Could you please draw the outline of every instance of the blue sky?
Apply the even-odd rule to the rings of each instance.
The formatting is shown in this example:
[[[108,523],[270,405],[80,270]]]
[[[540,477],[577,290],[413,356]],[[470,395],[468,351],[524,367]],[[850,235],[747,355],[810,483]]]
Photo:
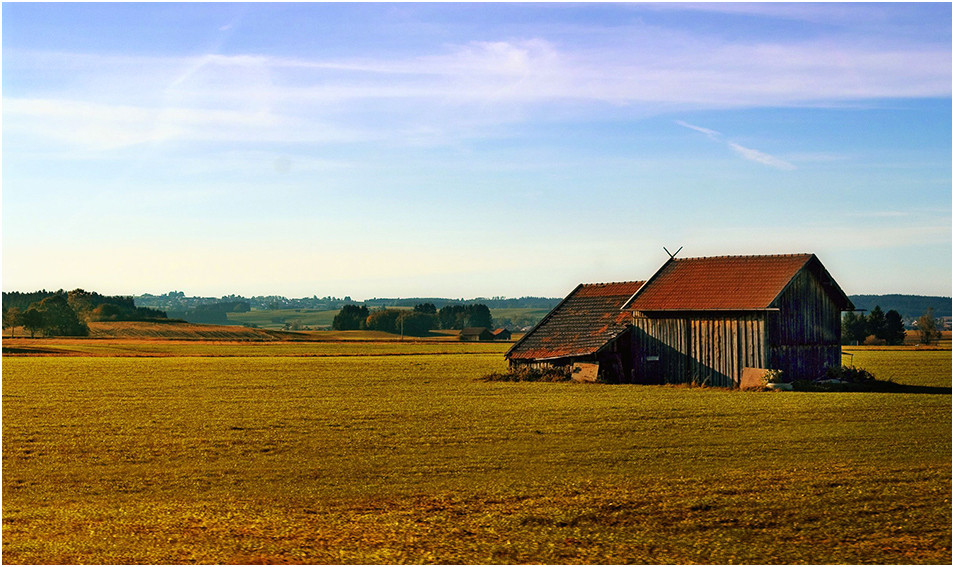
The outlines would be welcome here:
[[[815,252],[847,293],[951,294],[952,4],[226,4],[3,4],[3,290],[86,289],[118,294],[160,293],[380,297],[563,296],[578,283],[646,279],[681,245],[681,256]]]

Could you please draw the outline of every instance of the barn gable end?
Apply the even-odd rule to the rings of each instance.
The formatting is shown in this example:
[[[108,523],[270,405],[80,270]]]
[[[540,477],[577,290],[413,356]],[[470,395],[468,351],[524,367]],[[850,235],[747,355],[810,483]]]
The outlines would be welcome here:
[[[811,379],[821,376],[827,368],[841,364],[841,311],[855,309],[850,300],[840,289],[816,257],[812,256],[803,269],[796,274],[772,303],[768,311],[766,337],[768,356],[768,367],[781,370],[791,377]]]

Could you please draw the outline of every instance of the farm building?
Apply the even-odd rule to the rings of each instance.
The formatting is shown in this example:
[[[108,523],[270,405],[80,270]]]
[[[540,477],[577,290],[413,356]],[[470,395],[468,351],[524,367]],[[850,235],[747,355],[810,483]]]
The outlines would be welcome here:
[[[744,367],[781,370],[788,379],[813,379],[821,376],[828,367],[840,364],[841,312],[855,307],[813,253],[792,255],[746,256],[670,259],[645,283],[581,285],[507,353],[511,366],[532,365],[562,366],[584,362],[599,364],[598,374],[605,380],[644,383],[691,383],[725,387],[738,387]],[[579,303],[578,294],[634,286],[632,295],[620,301],[619,296],[577,309],[566,309]]]
[[[459,340],[464,341],[489,341],[494,340],[494,336],[491,330],[484,327],[470,327],[462,330],[459,334]]]
[[[620,375],[627,376],[631,374],[632,368],[631,341],[627,333],[630,329],[631,314],[621,310],[644,282],[618,282],[620,283],[582,284],[577,287],[506,353],[512,367],[529,365],[535,367],[547,366],[588,365],[595,364],[603,367],[605,373],[628,362],[629,367],[618,370]]]
[[[492,331],[494,341],[495,340],[511,340],[512,334],[508,329],[504,328],[500,328]]]

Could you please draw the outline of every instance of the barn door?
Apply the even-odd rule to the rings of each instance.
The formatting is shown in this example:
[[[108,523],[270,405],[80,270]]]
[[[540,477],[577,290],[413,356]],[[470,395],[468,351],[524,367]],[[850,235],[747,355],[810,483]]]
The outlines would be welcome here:
[[[630,358],[632,362],[632,370],[633,382],[641,384],[663,384],[663,363],[660,351],[660,341],[652,335],[652,321],[642,318],[637,323],[632,332],[632,350]]]

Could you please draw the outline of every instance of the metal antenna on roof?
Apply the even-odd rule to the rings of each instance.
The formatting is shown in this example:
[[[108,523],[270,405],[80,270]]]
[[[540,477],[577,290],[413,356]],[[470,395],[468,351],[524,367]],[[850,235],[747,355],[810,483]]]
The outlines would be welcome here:
[[[674,259],[677,254],[681,251],[683,247],[682,246],[674,253],[670,253],[666,247],[663,247],[664,251],[670,256],[670,259]]]

